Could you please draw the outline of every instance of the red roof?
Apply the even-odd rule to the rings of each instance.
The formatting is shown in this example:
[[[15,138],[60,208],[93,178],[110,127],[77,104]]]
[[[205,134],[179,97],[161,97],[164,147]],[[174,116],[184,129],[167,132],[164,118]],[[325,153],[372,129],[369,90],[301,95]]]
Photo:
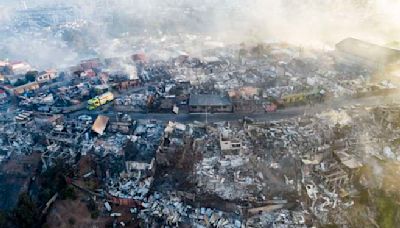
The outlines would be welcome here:
[[[96,73],[91,69],[87,69],[89,70],[85,70],[86,75],[89,77],[95,77],[96,75]]]

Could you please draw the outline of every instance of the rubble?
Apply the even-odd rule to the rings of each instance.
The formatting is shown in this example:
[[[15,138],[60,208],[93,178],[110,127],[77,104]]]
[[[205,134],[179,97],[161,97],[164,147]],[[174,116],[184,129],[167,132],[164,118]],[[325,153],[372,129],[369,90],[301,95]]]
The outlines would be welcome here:
[[[71,166],[74,172],[65,178],[66,185],[76,188],[96,203],[101,217],[111,218],[116,225],[128,226],[135,222],[148,226],[189,227],[321,227],[327,225],[352,226],[352,213],[362,206],[378,214],[371,198],[361,204],[361,198],[380,190],[393,193],[398,185],[382,175],[396,176],[400,153],[399,149],[400,135],[399,126],[400,108],[390,95],[398,91],[396,85],[388,80],[371,84],[372,70],[361,65],[342,67],[331,51],[315,50],[299,51],[298,46],[269,43],[250,47],[243,45],[220,45],[197,56],[185,51],[177,51],[174,44],[173,57],[157,58],[153,52],[131,54],[125,57],[87,59],[65,70],[34,71],[24,63],[1,62],[0,107],[5,116],[0,118],[0,168],[15,161],[15,157],[38,156],[38,176],[61,162]],[[186,38],[197,42],[204,37],[193,36]],[[145,41],[157,43],[156,38]],[[153,44],[159,48],[165,45]]]
[[[146,224],[153,224],[158,219],[163,219],[163,225],[170,226],[178,226],[181,224],[190,224],[197,227],[205,227],[209,226],[238,228],[245,227],[240,220],[238,220],[237,216],[228,214],[220,211],[209,208],[195,208],[189,205],[184,204],[179,197],[168,196],[160,195],[159,193],[155,193],[149,196],[142,204],[143,208],[139,213],[138,217],[143,219]],[[162,225],[158,221],[156,224]]]

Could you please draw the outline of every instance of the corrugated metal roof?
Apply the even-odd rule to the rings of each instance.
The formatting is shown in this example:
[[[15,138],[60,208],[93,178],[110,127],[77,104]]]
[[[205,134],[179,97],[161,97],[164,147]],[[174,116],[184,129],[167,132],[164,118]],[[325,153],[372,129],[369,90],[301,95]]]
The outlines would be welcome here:
[[[96,119],[93,125],[92,126],[92,130],[97,133],[101,135],[103,134],[109,120],[109,117],[101,115],[99,115]]]
[[[229,98],[225,96],[224,97],[222,96],[211,94],[194,94],[190,96],[189,105],[192,106],[225,106],[230,105],[232,104]]]

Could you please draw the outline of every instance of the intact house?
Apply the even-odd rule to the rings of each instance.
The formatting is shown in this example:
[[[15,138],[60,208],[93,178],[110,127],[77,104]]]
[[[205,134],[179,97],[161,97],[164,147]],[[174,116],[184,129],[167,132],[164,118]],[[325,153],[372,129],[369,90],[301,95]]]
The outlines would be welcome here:
[[[24,94],[26,92],[32,91],[36,90],[40,88],[40,85],[36,82],[31,82],[29,83],[15,87],[11,86],[5,86],[4,88],[9,94],[20,95]]]
[[[50,81],[58,77],[58,75],[56,71],[54,70],[49,70],[41,72],[40,72],[38,76],[36,77],[36,81],[39,83],[45,83]]]
[[[233,110],[233,106],[231,101],[228,97],[211,94],[193,94],[190,96],[189,103],[189,112],[194,113],[204,113],[208,112],[213,113],[225,113],[232,112]]]

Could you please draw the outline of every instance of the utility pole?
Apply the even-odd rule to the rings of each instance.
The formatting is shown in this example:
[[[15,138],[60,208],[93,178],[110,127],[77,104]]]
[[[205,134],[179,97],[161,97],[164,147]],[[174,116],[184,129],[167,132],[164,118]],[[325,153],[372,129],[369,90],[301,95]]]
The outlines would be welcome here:
[[[206,100],[206,127],[208,124],[208,100]]]

